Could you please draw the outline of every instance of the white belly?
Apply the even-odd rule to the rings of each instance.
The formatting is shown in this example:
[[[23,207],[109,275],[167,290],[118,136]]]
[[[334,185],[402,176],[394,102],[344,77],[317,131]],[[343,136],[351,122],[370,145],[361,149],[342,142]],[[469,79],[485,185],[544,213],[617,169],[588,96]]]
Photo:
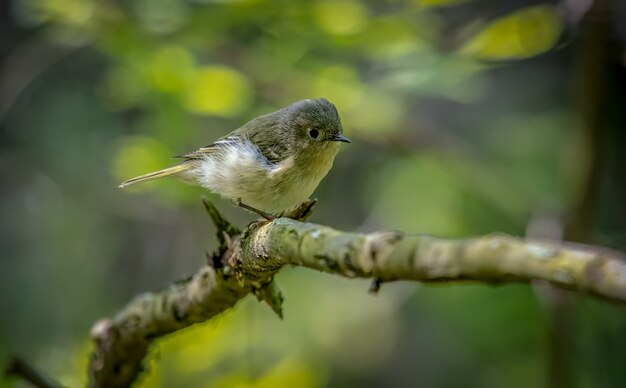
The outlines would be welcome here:
[[[289,158],[278,164],[272,164],[262,155],[256,146],[248,141],[232,145],[220,152],[209,154],[203,159],[196,162],[196,167],[188,171],[187,176],[195,180],[202,186],[226,198],[233,200],[238,200],[257,209],[273,213],[291,209],[308,199],[332,165],[333,160],[338,148],[333,146],[318,156],[314,164],[308,163],[304,166],[296,165],[293,159]]]

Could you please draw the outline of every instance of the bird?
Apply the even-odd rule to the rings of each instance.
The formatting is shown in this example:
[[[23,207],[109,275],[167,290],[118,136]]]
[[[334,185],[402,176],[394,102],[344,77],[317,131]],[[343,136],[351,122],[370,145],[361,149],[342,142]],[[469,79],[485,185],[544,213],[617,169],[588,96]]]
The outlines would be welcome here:
[[[276,111],[255,118],[216,141],[195,151],[177,156],[184,160],[176,165],[127,180],[118,186],[122,188],[141,182],[172,176],[201,186],[232,201],[237,205],[272,220],[275,214],[290,210],[307,200],[330,170],[341,143],[352,143],[343,133],[343,128],[336,106],[325,98],[300,100]]]

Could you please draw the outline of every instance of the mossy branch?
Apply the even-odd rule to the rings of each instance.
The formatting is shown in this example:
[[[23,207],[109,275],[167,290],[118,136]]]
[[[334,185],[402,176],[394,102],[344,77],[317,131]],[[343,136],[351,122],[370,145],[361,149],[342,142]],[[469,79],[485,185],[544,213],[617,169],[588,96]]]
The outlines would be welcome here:
[[[90,385],[96,387],[128,387],[141,373],[150,344],[157,338],[206,320],[233,306],[241,299],[251,293],[267,303],[280,315],[282,296],[272,277],[285,265],[301,266],[351,278],[369,278],[373,280],[371,291],[375,292],[386,282],[401,280],[432,282],[467,280],[486,283],[545,281],[566,288],[587,292],[614,302],[626,303],[626,262],[620,253],[601,248],[545,241],[534,241],[503,235],[490,235],[472,239],[454,240],[389,231],[366,234],[343,232],[324,226],[283,218],[251,224],[240,236],[230,234],[239,231],[229,223],[207,202],[207,209],[218,229],[218,237],[222,244],[219,252],[209,256],[209,262],[194,275],[158,292],[139,295],[114,317],[97,322],[92,331],[95,347],[90,366]],[[289,216],[302,219],[310,214],[314,201],[310,203]]]

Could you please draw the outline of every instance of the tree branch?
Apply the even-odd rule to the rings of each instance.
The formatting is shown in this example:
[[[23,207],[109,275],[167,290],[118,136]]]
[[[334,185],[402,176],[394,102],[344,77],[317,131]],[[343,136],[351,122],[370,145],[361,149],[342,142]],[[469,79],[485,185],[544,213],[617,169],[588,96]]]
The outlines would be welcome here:
[[[285,265],[301,266],[351,278],[370,278],[374,280],[373,292],[383,283],[400,280],[431,282],[467,280],[496,284],[512,282],[546,281],[562,287],[587,292],[615,302],[626,303],[626,265],[621,254],[602,248],[542,241],[527,240],[503,235],[494,235],[462,240],[443,239],[430,236],[411,236],[398,232],[379,232],[368,234],[342,232],[329,227],[282,218],[269,222],[252,223],[238,238],[224,232],[233,227],[208,203],[213,220],[219,220],[218,233],[223,242],[219,253],[209,257],[209,264],[191,277],[178,282],[163,291],[139,295],[115,317],[98,322],[91,331],[96,344],[90,366],[90,385],[96,387],[130,386],[142,370],[143,361],[150,345],[156,338],[206,320],[231,307],[250,292],[265,301],[279,314],[282,297],[272,277]]]
[[[22,378],[33,386],[39,388],[61,388],[62,386],[41,372],[36,369],[25,360],[19,357],[14,357],[9,362],[5,368],[5,376],[9,377],[14,376]]]

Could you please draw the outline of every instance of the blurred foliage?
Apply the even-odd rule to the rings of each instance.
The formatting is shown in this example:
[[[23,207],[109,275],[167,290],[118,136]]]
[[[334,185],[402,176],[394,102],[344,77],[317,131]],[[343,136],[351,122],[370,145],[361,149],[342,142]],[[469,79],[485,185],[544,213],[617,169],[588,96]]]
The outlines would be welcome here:
[[[501,18],[489,24],[462,46],[461,52],[485,59],[495,59],[499,60],[531,57],[551,49],[559,38],[562,28],[562,24],[555,9],[549,6],[539,6],[535,7],[528,7]]]
[[[202,146],[257,116],[303,98],[325,97],[336,104],[352,144],[343,148],[331,172],[315,193],[321,202],[312,221],[350,230],[369,231],[386,228],[453,237],[499,232],[523,235],[534,224],[549,236],[559,235],[584,183],[590,144],[573,97],[575,71],[572,40],[580,33],[578,2],[481,2],[473,0],[291,1],[136,0],[132,1],[56,0],[14,0],[8,3],[0,69],[0,156],[2,171],[0,290],[0,365],[13,351],[23,354],[69,386],[84,386],[90,324],[116,311],[137,292],[161,288],[201,266],[204,251],[216,247],[199,199],[208,195],[233,220],[243,226],[253,218],[205,191],[173,181],[152,182],[117,191],[119,181],[175,163],[170,157]],[[555,327],[546,300],[530,286],[489,287],[476,285],[425,287],[389,283],[375,299],[366,293],[367,282],[335,278],[301,269],[282,271],[278,280],[286,296],[285,321],[279,321],[267,307],[250,298],[229,313],[160,341],[153,351],[148,374],[139,387],[201,386],[222,387],[420,386],[437,387],[482,386],[524,387],[545,385],[550,374],[549,335]],[[577,296],[572,321],[569,371],[578,387],[623,386],[626,382],[623,367],[626,318],[614,307]],[[598,210],[593,240],[626,251],[623,211],[607,205]],[[621,201],[626,176],[606,162],[605,203]],[[615,131],[607,155],[617,155],[624,136]],[[618,117],[606,117],[608,127],[624,128]],[[612,156],[612,165],[624,165],[618,156]],[[0,380],[1,387],[14,381]]]

